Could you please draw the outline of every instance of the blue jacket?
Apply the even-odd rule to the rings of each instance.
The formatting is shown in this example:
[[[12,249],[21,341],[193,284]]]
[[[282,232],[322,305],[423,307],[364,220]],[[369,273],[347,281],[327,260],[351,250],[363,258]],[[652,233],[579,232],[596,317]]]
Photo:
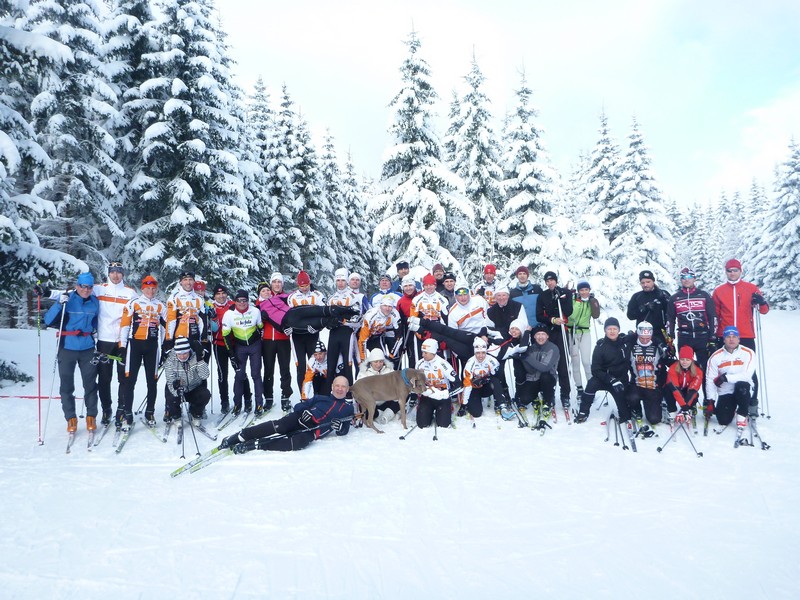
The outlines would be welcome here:
[[[69,299],[65,306],[63,329],[60,335],[59,346],[69,350],[80,351],[94,349],[95,345],[93,334],[97,328],[99,305],[99,301],[93,293],[85,300],[74,291],[69,293]],[[61,321],[62,304],[56,302],[47,312],[44,317],[44,322],[47,327],[58,327]]]
[[[345,435],[349,432],[350,422],[355,413],[353,403],[343,400],[339,400],[332,396],[326,395],[315,395],[309,399],[297,403],[293,408],[294,412],[301,412],[308,409],[312,414],[315,422],[319,427],[316,431],[316,437],[318,438],[328,433],[331,429],[330,422],[335,419],[341,419],[343,427],[336,435]]]

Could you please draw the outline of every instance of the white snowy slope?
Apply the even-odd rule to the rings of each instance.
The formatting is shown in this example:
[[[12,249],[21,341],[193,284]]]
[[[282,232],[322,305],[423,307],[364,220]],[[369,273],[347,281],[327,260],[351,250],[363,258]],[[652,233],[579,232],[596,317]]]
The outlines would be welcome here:
[[[455,431],[416,430],[402,442],[400,423],[387,424],[385,436],[361,428],[342,438],[330,436],[297,453],[252,453],[225,459],[196,473],[173,479],[168,474],[183,463],[174,440],[162,445],[139,424],[121,455],[113,452],[110,435],[91,454],[85,450],[86,431],[80,430],[71,455],[65,454],[65,425],[57,399],[50,408],[45,445],[37,445],[37,401],[13,396],[36,395],[36,383],[0,388],[0,452],[1,514],[0,523],[0,596],[10,599],[311,598],[373,599],[460,598],[726,598],[769,599],[798,597],[797,566],[800,555],[800,439],[797,434],[793,333],[800,330],[800,312],[771,312],[763,319],[771,419],[759,419],[760,431],[772,449],[733,448],[734,431],[693,439],[704,456],[698,459],[682,434],[660,454],[655,450],[667,437],[638,441],[638,454],[605,443],[604,410],[592,412],[589,423],[569,426],[561,419],[545,435],[485,416],[473,428],[461,418]],[[0,330],[0,354],[35,376],[37,357],[36,331]],[[43,332],[43,392],[47,395],[53,366],[53,331]],[[187,430],[186,456],[193,457],[193,442]],[[212,441],[198,436],[201,451],[213,447]],[[140,383],[135,404],[145,395]]]

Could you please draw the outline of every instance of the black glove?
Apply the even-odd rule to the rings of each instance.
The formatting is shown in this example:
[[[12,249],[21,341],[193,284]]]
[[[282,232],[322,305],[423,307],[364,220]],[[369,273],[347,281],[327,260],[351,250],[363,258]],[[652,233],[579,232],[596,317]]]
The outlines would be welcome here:
[[[189,343],[191,348],[201,361],[204,355],[204,350],[200,341],[198,340],[193,340]]]
[[[344,425],[342,420],[338,419],[333,419],[330,424],[331,429],[334,431],[338,433],[342,430]]]
[[[594,299],[595,297],[594,293],[592,292],[590,292],[589,297],[590,299]]]
[[[122,358],[125,352],[125,348],[118,346],[117,345],[110,353],[111,355]]]
[[[228,358],[230,358],[230,362],[232,367],[233,367],[234,371],[238,372],[240,369],[240,363],[237,357],[233,355],[232,355]]]
[[[762,294],[761,294],[757,292],[753,293],[751,302],[753,306],[754,305],[763,306],[767,304],[766,300],[765,299]]]
[[[182,388],[182,386],[181,379],[177,378],[172,382],[172,388],[177,392],[179,392]]]
[[[691,406],[689,405],[685,405],[681,407],[680,411],[689,417],[692,413]]]
[[[707,419],[713,415],[714,409],[714,400],[705,400],[703,404],[704,410],[704,414]]]
[[[727,382],[727,377],[725,373],[718,375],[713,381],[714,384],[718,387],[719,387],[725,382]]]
[[[234,454],[240,455],[256,449],[260,449],[260,439],[254,439],[235,444],[232,448]]]
[[[665,357],[669,355],[669,349],[667,345],[662,343],[658,345],[658,350],[661,355]]]
[[[462,417],[466,415],[466,405],[462,404],[459,408],[457,412],[457,417]]]
[[[310,411],[306,409],[302,413],[299,419],[300,424],[307,429],[311,429],[317,426],[313,415]]]
[[[614,391],[618,394],[622,394],[624,391],[624,385],[622,382],[615,378],[614,377],[611,381],[611,385]]]
[[[51,291],[47,288],[43,288],[41,285],[37,284],[33,287],[33,292],[35,296],[49,296]]]
[[[227,437],[223,439],[219,446],[220,449],[232,448],[238,444],[242,443],[244,440],[240,437],[239,433],[232,435]]]

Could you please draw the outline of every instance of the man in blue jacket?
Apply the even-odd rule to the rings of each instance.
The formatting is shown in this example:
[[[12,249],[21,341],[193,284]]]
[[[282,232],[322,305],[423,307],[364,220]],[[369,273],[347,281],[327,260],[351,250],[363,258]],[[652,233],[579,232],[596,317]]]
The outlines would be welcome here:
[[[220,448],[232,448],[235,454],[242,454],[254,450],[290,451],[303,449],[316,440],[334,431],[338,435],[345,435],[349,432],[350,422],[354,414],[353,402],[346,399],[350,384],[345,376],[337,376],[332,383],[331,395],[317,395],[294,405],[293,412],[279,419],[251,426],[223,440]]]
[[[71,433],[77,431],[77,420],[74,391],[74,376],[76,364],[80,370],[84,391],[84,399],[87,410],[86,426],[89,431],[96,430],[97,402],[97,367],[95,359],[95,341],[93,335],[96,331],[98,321],[99,301],[93,294],[94,278],[89,272],[78,275],[75,291],[62,294],[45,315],[44,322],[47,327],[60,327],[57,359],[60,381],[60,393],[63,412],[68,424],[66,429]]]

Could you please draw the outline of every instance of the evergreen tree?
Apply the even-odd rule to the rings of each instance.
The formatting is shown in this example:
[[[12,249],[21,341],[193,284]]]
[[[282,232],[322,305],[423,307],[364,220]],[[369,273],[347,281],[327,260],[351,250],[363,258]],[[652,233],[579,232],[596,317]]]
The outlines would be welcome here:
[[[512,114],[507,118],[503,138],[502,164],[505,178],[504,185],[506,200],[499,217],[498,230],[498,248],[509,267],[514,268],[522,263],[531,269],[531,278],[542,277],[551,258],[542,253],[552,227],[551,208],[554,194],[553,185],[555,175],[550,165],[543,137],[543,129],[537,124],[538,112],[532,104],[532,90],[528,87],[523,73],[519,89],[515,91],[516,101]]]
[[[45,1],[32,3],[23,24],[23,28],[61,43],[72,50],[72,60],[47,73],[40,82],[41,91],[32,101],[32,122],[40,145],[51,160],[38,175],[32,193],[53,203],[57,215],[47,215],[39,220],[36,232],[43,246],[62,251],[84,260],[96,272],[104,272],[106,261],[104,250],[112,244],[112,239],[124,239],[124,231],[119,227],[116,212],[119,200],[115,180],[123,175],[122,167],[113,159],[116,148],[116,141],[105,124],[115,117],[117,98],[109,83],[104,21],[110,16],[104,4],[95,0],[62,0],[58,2]]]
[[[381,220],[376,227],[373,238],[376,245],[385,252],[386,261],[392,263],[402,257],[412,264],[430,269],[434,263],[458,264],[454,257],[441,243],[445,232],[448,209],[457,218],[473,219],[469,207],[459,196],[459,180],[442,165],[440,143],[433,126],[431,111],[437,96],[429,80],[430,70],[425,60],[418,56],[421,43],[413,31],[407,42],[409,53],[401,68],[403,87],[389,104],[396,113],[388,131],[394,140],[382,168],[381,193],[376,199],[377,205],[385,207]]]
[[[125,249],[132,258],[139,256],[139,272],[159,273],[166,282],[174,279],[184,269],[200,272],[208,281],[223,281],[232,286],[241,285],[255,266],[251,250],[258,241],[250,224],[237,155],[242,127],[235,100],[239,92],[231,82],[230,64],[212,18],[211,0],[171,0],[162,7],[164,14],[158,37],[159,49],[145,57],[154,77],[142,86],[143,96],[150,106],[147,125],[141,144],[146,179],[141,195],[144,220]]]
[[[710,291],[721,282],[722,266],[723,259],[720,254],[719,231],[716,220],[717,208],[716,203],[696,203],[691,211],[695,216],[693,231],[689,239],[690,259],[688,264],[697,272],[697,285]]]
[[[483,90],[485,79],[473,55],[471,70],[465,78],[468,90],[457,104],[458,113],[451,122],[447,138],[453,150],[449,158],[450,169],[463,180],[466,198],[470,203],[475,217],[473,221],[454,218],[447,218],[447,231],[460,233],[460,243],[456,246],[450,246],[463,261],[462,270],[469,281],[480,280],[484,264],[495,259],[496,231],[495,224],[504,201],[503,172],[499,164],[499,145],[491,125],[492,116],[489,110],[489,100]]]
[[[86,264],[64,253],[42,248],[34,229],[36,221],[45,216],[55,218],[56,210],[53,203],[31,193],[35,171],[42,172],[49,166],[50,159],[36,140],[35,132],[29,123],[31,102],[39,90],[39,82],[48,79],[75,58],[66,45],[38,34],[13,29],[16,20],[23,16],[25,7],[13,1],[3,0],[0,4],[0,265],[0,298],[17,299],[38,279],[48,279],[55,283],[60,278],[87,268]]]
[[[774,306],[788,310],[800,309],[800,303],[796,291],[798,278],[800,277],[800,228],[800,146],[793,139],[789,146],[789,156],[780,166],[776,174],[775,191],[777,195],[775,201],[768,209],[765,226],[759,240],[757,257],[751,270],[763,281],[763,289],[768,299]]]
[[[610,207],[618,180],[618,175],[620,160],[620,151],[611,136],[606,115],[602,112],[600,120],[599,138],[590,155],[589,162],[589,169],[585,177],[588,203],[585,209],[598,215],[601,220],[609,242],[613,241],[609,231],[609,224],[621,215],[610,213]]]
[[[675,287],[673,224],[668,219],[660,189],[651,170],[651,161],[637,123],[634,118],[625,159],[620,168],[618,182],[612,193],[609,209],[609,215],[619,215],[609,223],[610,258],[614,264],[620,281],[638,281],[638,273],[645,268],[653,272],[660,287],[669,291]],[[619,297],[619,305],[623,306],[624,298]]]
[[[740,256],[743,264],[754,264],[758,249],[757,247],[760,233],[765,228],[767,209],[770,205],[770,201],[764,188],[753,178],[748,194],[745,198],[742,209],[741,218],[745,226],[745,232],[737,256]]]
[[[348,256],[351,268],[363,274],[376,274],[379,268],[383,266],[383,254],[376,249],[372,239],[374,226],[367,213],[364,198],[368,193],[358,181],[351,155],[348,153],[340,189],[341,196],[344,208],[345,220],[350,232],[347,240],[340,234],[343,255]]]

